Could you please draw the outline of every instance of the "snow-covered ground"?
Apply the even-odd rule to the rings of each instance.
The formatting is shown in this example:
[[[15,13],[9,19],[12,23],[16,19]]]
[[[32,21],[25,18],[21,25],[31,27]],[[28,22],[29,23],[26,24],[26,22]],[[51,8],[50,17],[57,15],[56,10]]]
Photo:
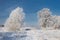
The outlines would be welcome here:
[[[0,32],[0,40],[60,40],[60,30],[37,30],[33,29],[35,30],[27,30],[19,32]]]
[[[1,32],[3,27],[0,26],[0,32]]]

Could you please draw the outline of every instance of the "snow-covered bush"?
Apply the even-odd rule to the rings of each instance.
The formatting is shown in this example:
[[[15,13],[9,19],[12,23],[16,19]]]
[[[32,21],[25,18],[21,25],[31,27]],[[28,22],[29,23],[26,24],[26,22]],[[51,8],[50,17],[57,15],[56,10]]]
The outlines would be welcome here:
[[[39,25],[41,28],[42,29],[59,29],[60,27],[60,16],[56,16],[50,15],[53,13],[49,10],[51,9],[45,8],[41,9],[43,10],[38,11],[38,19]]]
[[[46,28],[47,26],[48,19],[52,16],[51,15],[50,9],[46,8],[44,8],[40,11],[38,11],[38,18],[39,24],[41,28]],[[48,24],[48,26],[49,26],[49,25]]]
[[[19,31],[22,26],[23,26],[24,20],[25,15],[22,8],[18,7],[12,11],[6,22],[4,26],[4,31]]]

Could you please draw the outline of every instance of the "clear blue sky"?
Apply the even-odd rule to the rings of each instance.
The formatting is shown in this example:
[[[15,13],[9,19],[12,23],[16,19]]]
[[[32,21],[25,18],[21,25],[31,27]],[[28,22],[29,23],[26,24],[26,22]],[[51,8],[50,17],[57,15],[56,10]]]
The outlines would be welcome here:
[[[35,25],[37,22],[37,11],[38,11],[43,8],[50,8],[53,13],[53,14],[60,15],[60,0],[0,0],[0,24],[4,24],[4,23],[8,17],[10,13],[14,8],[18,7],[18,6],[23,8],[25,13],[26,13],[25,23],[26,22],[30,24]]]

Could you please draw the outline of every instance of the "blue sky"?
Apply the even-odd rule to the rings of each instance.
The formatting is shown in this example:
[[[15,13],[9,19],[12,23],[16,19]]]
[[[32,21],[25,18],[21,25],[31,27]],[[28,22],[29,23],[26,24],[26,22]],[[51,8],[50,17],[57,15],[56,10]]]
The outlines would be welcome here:
[[[23,8],[26,15],[25,22],[29,23],[30,24],[35,25],[37,22],[37,11],[41,10],[43,8],[50,8],[53,13],[53,15],[60,15],[60,0],[0,0],[0,24],[4,24],[10,13],[14,8],[18,7],[18,6]]]

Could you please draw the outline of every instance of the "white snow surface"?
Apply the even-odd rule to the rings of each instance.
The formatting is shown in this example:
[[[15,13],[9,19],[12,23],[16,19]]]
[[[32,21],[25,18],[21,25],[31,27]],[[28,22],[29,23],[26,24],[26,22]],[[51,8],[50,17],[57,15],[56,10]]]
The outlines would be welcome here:
[[[5,33],[3,32],[3,33],[0,33],[0,38],[1,40],[7,40],[8,39],[8,40],[11,39],[11,40],[60,40],[60,30],[45,30],[45,31],[44,30],[35,30],[35,29],[33,30],[34,29],[28,31],[26,30],[26,31],[21,31],[21,32],[7,32],[7,33]],[[2,39],[5,38],[5,39]],[[8,38],[10,38],[8,39]],[[2,35],[1,35],[2,34]]]

